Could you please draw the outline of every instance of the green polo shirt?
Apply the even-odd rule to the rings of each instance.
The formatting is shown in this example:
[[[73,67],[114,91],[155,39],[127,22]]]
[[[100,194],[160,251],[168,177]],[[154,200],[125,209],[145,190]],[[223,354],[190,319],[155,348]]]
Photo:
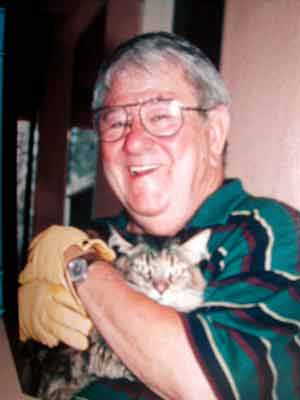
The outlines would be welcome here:
[[[195,311],[182,315],[187,334],[199,364],[211,385],[217,398],[222,400],[241,399],[283,399],[300,399],[300,213],[288,206],[273,200],[251,196],[245,192],[239,180],[229,180],[202,205],[184,229],[178,233],[178,238],[185,239],[204,229],[210,229],[210,236],[208,244],[208,257],[200,262],[199,266],[206,281],[203,305]],[[96,383],[81,393],[82,398],[94,399],[102,398],[109,399],[107,392],[108,388]],[[116,226],[121,231],[125,230],[128,220],[124,211],[118,217],[96,221],[95,226],[104,229],[109,224]],[[111,392],[114,399],[142,399],[151,397],[128,397],[120,392]],[[124,231],[127,241],[136,239]]]

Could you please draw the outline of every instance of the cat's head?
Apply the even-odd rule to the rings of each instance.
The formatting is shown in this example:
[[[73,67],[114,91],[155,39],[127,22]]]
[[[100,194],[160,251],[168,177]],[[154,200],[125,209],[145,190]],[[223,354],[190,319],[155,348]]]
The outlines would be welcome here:
[[[117,260],[115,264],[117,268],[121,271],[132,287],[150,297],[159,303],[171,306],[177,309],[186,311],[192,308],[185,303],[198,303],[199,297],[199,293],[203,291],[205,283],[197,264],[204,259],[209,259],[209,254],[207,246],[210,235],[210,231],[208,229],[197,234],[187,241],[181,244],[175,241],[170,243],[161,250],[157,250],[150,247],[146,242],[141,240],[136,246],[125,240],[116,230],[112,228],[112,233],[108,243],[112,247],[116,247],[121,256]]]
[[[186,259],[189,263],[193,264],[197,264],[204,259],[208,259],[210,256],[208,249],[208,244],[211,233],[211,229],[206,229],[199,232],[186,241],[181,244],[178,244],[178,240],[174,239],[175,240],[169,242],[168,248],[175,249],[181,253]],[[111,233],[108,242],[109,247],[115,247],[118,251],[120,253],[130,257],[150,249],[150,248],[146,241],[142,239],[142,235],[138,244],[133,244],[124,239],[118,231],[114,227],[110,226],[110,231]]]

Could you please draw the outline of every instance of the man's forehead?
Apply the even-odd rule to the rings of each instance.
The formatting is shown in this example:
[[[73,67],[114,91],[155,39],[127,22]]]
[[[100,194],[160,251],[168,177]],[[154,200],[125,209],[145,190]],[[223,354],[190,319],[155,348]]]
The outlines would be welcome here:
[[[157,92],[157,95],[165,93],[174,94],[183,92],[190,93],[194,92],[192,85],[187,81],[185,73],[181,67],[172,63],[167,63],[167,62],[160,65],[155,64],[146,66],[147,67],[128,64],[120,67],[113,72],[111,79],[110,87],[105,97],[105,103],[110,103],[119,97],[133,96],[148,92],[151,94]]]

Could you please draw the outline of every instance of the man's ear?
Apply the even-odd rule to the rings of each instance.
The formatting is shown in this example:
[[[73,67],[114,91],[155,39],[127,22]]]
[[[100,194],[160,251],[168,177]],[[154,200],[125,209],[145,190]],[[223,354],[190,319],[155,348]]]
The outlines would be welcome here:
[[[219,166],[223,161],[223,152],[226,142],[230,124],[230,116],[228,108],[224,105],[218,105],[217,107],[208,112],[208,132],[209,136],[210,156],[210,161],[212,166],[215,167]]]

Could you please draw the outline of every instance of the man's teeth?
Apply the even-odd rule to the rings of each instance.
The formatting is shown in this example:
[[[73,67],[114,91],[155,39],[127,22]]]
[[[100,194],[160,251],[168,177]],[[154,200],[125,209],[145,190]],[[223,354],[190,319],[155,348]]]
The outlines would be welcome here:
[[[132,175],[138,175],[136,174],[147,172],[155,169],[158,168],[158,164],[150,164],[152,165],[136,166],[131,166],[130,165],[129,170]]]

